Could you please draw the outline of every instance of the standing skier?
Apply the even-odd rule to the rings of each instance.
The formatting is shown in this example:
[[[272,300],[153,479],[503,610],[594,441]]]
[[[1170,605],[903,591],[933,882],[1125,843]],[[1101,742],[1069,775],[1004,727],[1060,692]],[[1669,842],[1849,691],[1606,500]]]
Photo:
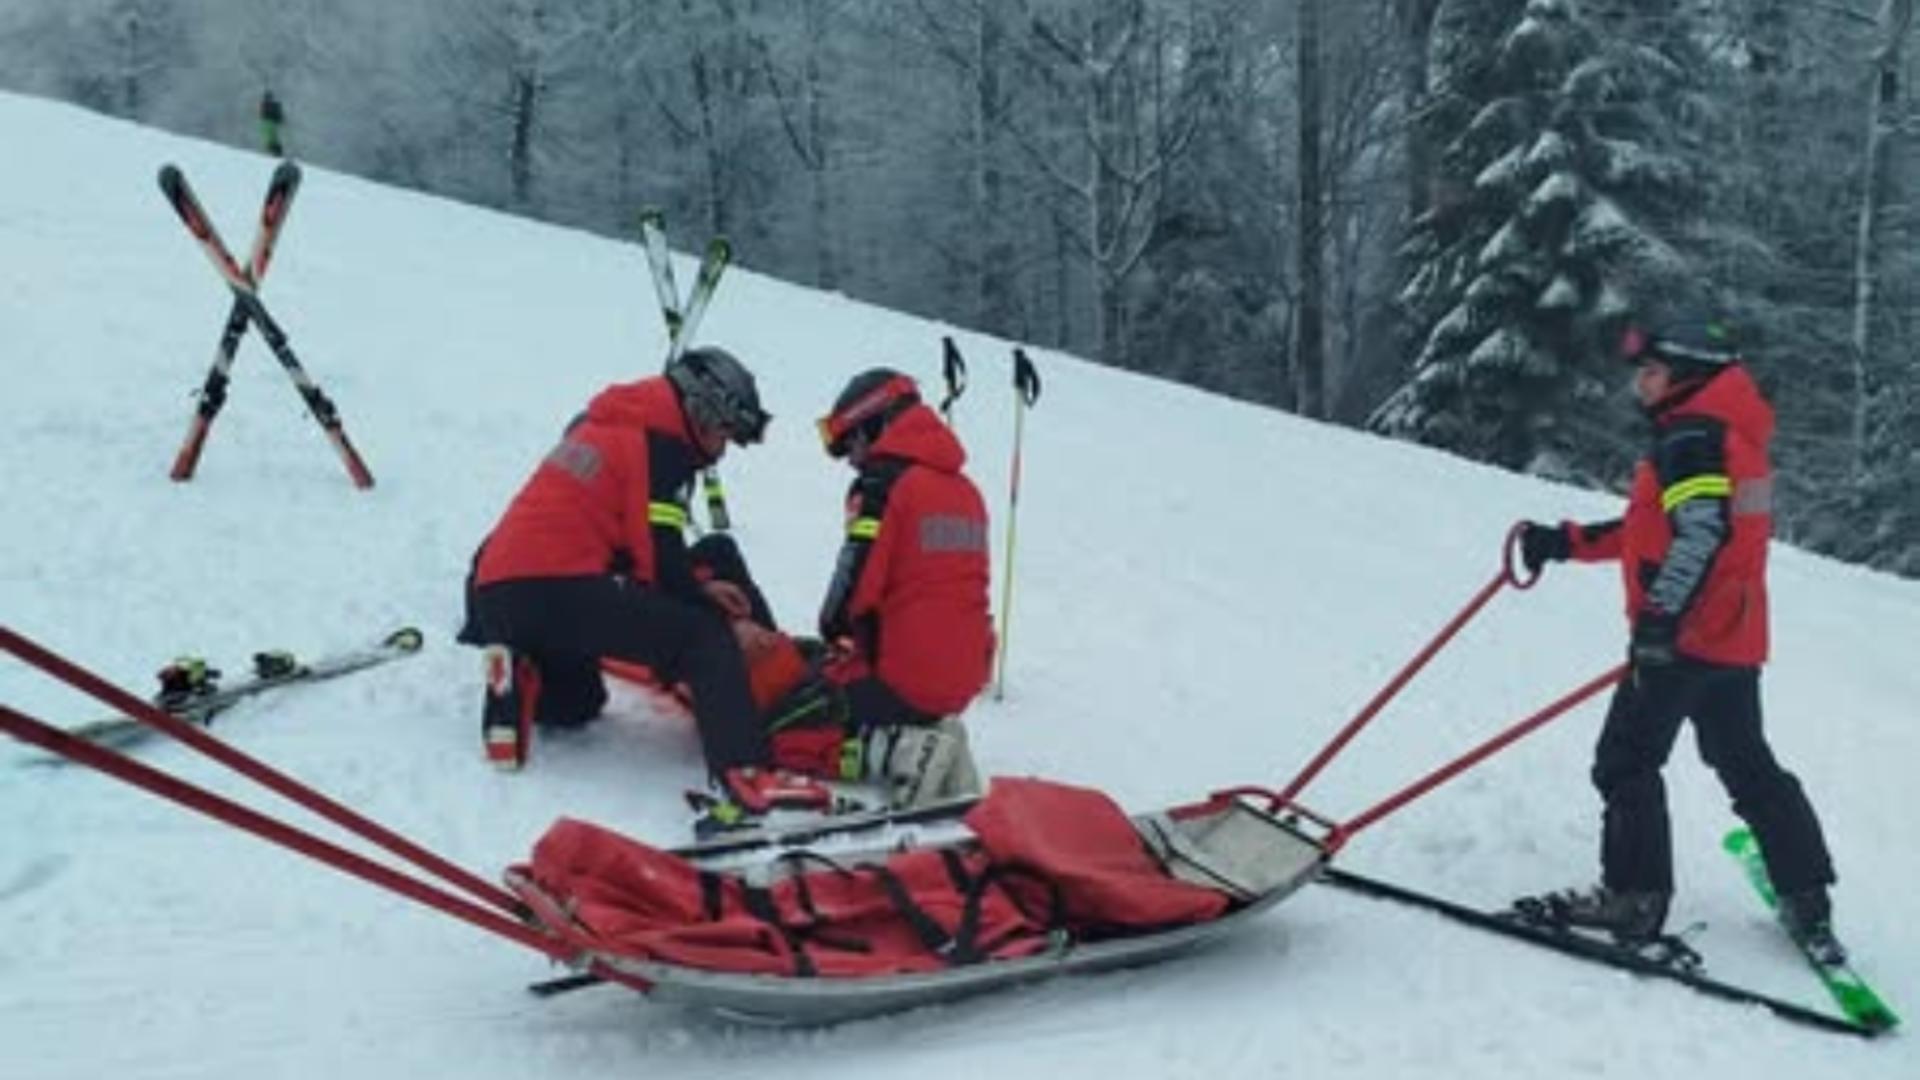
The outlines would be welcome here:
[[[1523,560],[1530,570],[1562,559],[1621,561],[1631,630],[1630,673],[1615,693],[1595,751],[1591,777],[1604,801],[1601,885],[1548,895],[1546,908],[1569,923],[1608,930],[1625,943],[1652,940],[1661,932],[1673,887],[1670,828],[1662,771],[1683,720],[1692,718],[1701,757],[1719,775],[1736,811],[1760,840],[1786,930],[1812,955],[1845,958],[1832,932],[1828,888],[1836,879],[1819,822],[1797,779],[1777,762],[1762,731],[1759,673],[1768,651],[1766,560],[1771,527],[1772,482],[1768,454],[1774,414],[1717,323],[1684,317],[1667,325],[1627,327],[1621,352],[1635,367],[1633,390],[1654,424],[1653,448],[1637,465],[1625,518],[1596,524],[1526,525],[1521,537]]]
[[[490,759],[507,768],[524,762],[531,725],[574,727],[596,717],[607,698],[598,663],[606,656],[648,665],[665,685],[686,684],[709,771],[722,791],[747,803],[764,801],[767,786],[781,780],[766,765],[768,746],[729,617],[766,615],[729,540],[725,552],[705,551],[703,562],[719,574],[700,575],[685,543],[686,498],[697,470],[718,461],[729,444],[759,443],[768,422],[752,375],[730,352],[708,347],[688,350],[658,376],[609,387],[594,398],[517,494],[475,556],[463,642],[491,646],[483,723]]]
[[[775,756],[779,763],[804,770],[880,780],[896,807],[973,792],[980,786],[958,715],[988,680],[993,649],[988,597],[990,574],[985,503],[963,469],[966,452],[938,414],[922,402],[915,381],[897,371],[879,367],[852,378],[818,425],[829,456],[846,459],[856,472],[847,497],[847,532],[819,619],[819,630],[830,649],[820,677],[770,710]]]

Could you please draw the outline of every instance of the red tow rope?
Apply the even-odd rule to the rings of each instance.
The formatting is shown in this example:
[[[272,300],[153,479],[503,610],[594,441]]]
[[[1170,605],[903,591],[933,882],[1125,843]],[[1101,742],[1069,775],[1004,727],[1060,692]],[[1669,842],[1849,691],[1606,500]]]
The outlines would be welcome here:
[[[1276,807],[1289,807],[1331,827],[1322,845],[1330,855],[1344,845],[1353,835],[1408,804],[1625,677],[1626,665],[1621,664],[1590,680],[1545,707],[1348,820],[1336,823],[1305,810],[1294,801],[1298,795],[1347,745],[1492,598],[1508,586],[1525,591],[1538,582],[1539,571],[1524,577],[1516,567],[1515,552],[1525,523],[1517,523],[1508,531],[1502,546],[1502,563],[1499,572],[1345,725],[1284,788],[1277,792],[1259,792]],[[1252,788],[1222,794],[1254,794]]]
[[[498,912],[397,871],[330,842],[121,754],[68,734],[55,726],[0,704],[0,730],[16,738],[95,769],[131,785],[418,902],[563,961],[573,958],[573,951],[552,938]]]
[[[152,705],[6,627],[0,625],[0,648],[67,684],[188,745],[250,779],[477,898],[482,904],[388,867],[283,822],[5,706],[0,706],[0,731],[301,854],[561,960],[572,960],[574,951],[522,922],[526,910],[516,897],[175,716]]]

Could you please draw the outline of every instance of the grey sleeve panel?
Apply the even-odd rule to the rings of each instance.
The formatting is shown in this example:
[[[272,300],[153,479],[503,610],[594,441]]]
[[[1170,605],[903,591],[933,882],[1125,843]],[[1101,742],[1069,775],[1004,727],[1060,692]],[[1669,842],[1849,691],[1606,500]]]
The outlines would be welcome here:
[[[1669,513],[1673,535],[1665,560],[1647,592],[1649,606],[1660,613],[1677,616],[1684,614],[1698,593],[1715,557],[1727,538],[1727,498],[1696,497],[1678,505]]]

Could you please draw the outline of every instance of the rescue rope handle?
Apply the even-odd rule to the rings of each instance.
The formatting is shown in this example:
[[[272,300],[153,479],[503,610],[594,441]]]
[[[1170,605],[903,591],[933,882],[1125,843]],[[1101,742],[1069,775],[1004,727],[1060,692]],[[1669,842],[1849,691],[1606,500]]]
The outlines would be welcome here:
[[[121,781],[356,877],[404,896],[563,961],[572,961],[574,952],[548,936],[504,914],[403,873],[125,755],[71,735],[46,722],[0,704],[0,732],[95,769]]]
[[[1606,688],[1623,679],[1627,665],[1619,664],[1352,818],[1338,823],[1307,812],[1295,803],[1296,797],[1351,741],[1502,589],[1529,590],[1540,580],[1539,569],[1527,575],[1517,556],[1525,522],[1516,522],[1503,539],[1500,570],[1474,596],[1399,672],[1395,674],[1281,791],[1261,793],[1275,810],[1285,806],[1331,827],[1323,845],[1329,856],[1346,843],[1353,835],[1423,795]],[[1227,794],[1255,794],[1243,788]]]
[[[475,897],[469,898],[376,862],[315,835],[112,750],[72,735],[54,725],[0,704],[0,731],[182,806],[567,963],[583,962],[577,950],[526,922],[527,908],[519,899],[177,717],[116,686],[0,624],[0,649],[81,691],[187,745],[244,776]],[[608,975],[631,984],[638,980]]]

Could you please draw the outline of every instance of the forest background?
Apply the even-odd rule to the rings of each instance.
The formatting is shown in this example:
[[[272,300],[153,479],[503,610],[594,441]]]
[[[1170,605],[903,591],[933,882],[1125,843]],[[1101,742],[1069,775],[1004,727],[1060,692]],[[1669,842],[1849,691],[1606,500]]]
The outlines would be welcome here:
[[[609,235],[632,235],[640,206],[665,207],[683,248],[725,232],[745,265],[782,278],[1325,420],[1425,442],[1504,467],[1617,491],[1645,440],[1610,343],[1624,317],[1649,305],[1729,326],[1779,410],[1777,531],[1787,540],[1843,558],[1920,577],[1920,160],[1910,0],[420,0],[13,0],[0,15],[0,85],[227,144],[262,147],[259,104],[269,90],[283,106],[285,151],[313,164]]]

